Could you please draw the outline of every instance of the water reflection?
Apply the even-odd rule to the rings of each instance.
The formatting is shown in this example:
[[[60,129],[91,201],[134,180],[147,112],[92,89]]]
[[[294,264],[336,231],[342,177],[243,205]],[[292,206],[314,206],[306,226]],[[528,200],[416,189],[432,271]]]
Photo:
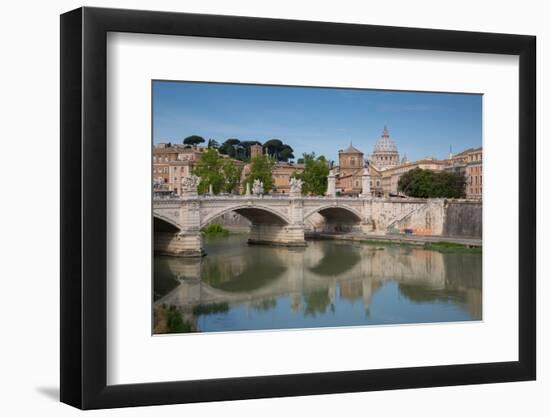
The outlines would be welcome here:
[[[186,259],[167,257],[155,257],[155,274],[154,283],[156,332],[175,331],[220,331],[295,328],[334,326],[477,320],[481,319],[481,254],[465,252],[446,253],[414,247],[382,246],[332,241],[310,241],[307,247],[298,249],[247,245],[245,235],[206,240],[207,256],[201,259]],[[175,330],[170,328],[167,322],[174,322]]]

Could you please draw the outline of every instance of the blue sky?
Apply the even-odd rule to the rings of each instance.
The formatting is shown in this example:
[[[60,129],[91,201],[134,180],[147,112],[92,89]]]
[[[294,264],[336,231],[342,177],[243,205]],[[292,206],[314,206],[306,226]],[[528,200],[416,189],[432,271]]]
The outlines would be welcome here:
[[[185,137],[195,134],[222,142],[229,138],[264,141],[277,138],[293,147],[296,159],[304,152],[312,152],[337,161],[338,149],[346,148],[351,143],[366,154],[370,153],[384,126],[388,127],[391,137],[396,141],[401,157],[406,154],[408,158],[414,160],[429,156],[440,158],[446,157],[452,144],[454,154],[467,148],[482,146],[482,95],[405,92],[372,90],[267,86],[209,83],[153,81],[153,139],[155,143],[164,142],[180,143]]]

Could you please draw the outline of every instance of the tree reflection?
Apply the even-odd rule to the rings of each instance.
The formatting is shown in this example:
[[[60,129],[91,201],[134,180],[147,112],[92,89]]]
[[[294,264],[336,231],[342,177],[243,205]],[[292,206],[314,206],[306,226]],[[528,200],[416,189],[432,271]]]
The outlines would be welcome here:
[[[328,307],[330,306],[330,309],[333,313],[335,311],[334,304],[332,304],[328,289],[322,289],[314,291],[304,295],[304,299],[305,305],[304,313],[307,317],[309,315],[315,317],[317,313],[326,313]]]
[[[277,300],[274,298],[268,298],[263,300],[262,300],[253,304],[252,307],[256,310],[265,312],[273,309],[276,308],[277,304]]]
[[[354,246],[347,244],[332,244],[330,245],[322,245],[323,251],[322,259],[313,267],[309,268],[310,271],[318,275],[331,277],[340,276],[354,267],[361,259],[360,255]]]

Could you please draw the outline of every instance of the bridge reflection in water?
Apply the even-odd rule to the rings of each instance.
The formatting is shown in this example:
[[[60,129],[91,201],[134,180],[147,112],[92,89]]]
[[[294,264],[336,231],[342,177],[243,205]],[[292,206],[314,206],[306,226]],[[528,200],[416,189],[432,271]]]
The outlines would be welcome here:
[[[354,325],[439,322],[481,320],[481,253],[443,253],[422,248],[393,246],[381,246],[335,241],[310,241],[306,248],[291,248],[247,245],[245,236],[231,236],[207,241],[209,256],[201,259],[155,256],[155,311],[162,307],[172,306],[189,326],[190,331],[218,331],[326,327]]]

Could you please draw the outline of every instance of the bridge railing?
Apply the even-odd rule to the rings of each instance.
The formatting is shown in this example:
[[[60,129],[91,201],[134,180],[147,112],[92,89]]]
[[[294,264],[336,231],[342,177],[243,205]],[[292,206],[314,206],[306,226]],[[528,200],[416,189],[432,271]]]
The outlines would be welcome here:
[[[297,197],[291,197],[288,195],[272,195],[266,194],[268,195],[200,195],[196,197],[192,197],[192,199],[207,200],[226,200],[230,201],[239,200],[256,200],[260,201],[264,200],[281,200],[288,201]],[[300,196],[299,198],[303,200],[310,200],[314,201],[323,200],[353,200],[358,201],[366,198],[357,196],[340,196],[336,197],[320,196]],[[180,196],[174,196],[154,195],[153,200],[156,201],[181,201],[187,199]]]
[[[392,197],[372,197],[350,196],[337,196],[333,197],[325,196],[300,196],[299,199],[310,201],[325,201],[329,200],[352,201],[369,200],[382,202],[421,203],[425,203],[430,200],[433,201],[443,199],[428,199],[414,198]],[[263,195],[247,195],[225,194],[223,195],[201,195],[191,198],[194,200],[225,200],[229,201],[240,200],[252,200],[263,201],[268,200],[272,201],[283,200],[287,201],[294,198],[287,194],[281,195],[282,194],[276,195],[269,194]],[[159,195],[155,194],[153,198],[154,201],[165,202],[176,202],[185,200],[186,198],[175,195]]]

